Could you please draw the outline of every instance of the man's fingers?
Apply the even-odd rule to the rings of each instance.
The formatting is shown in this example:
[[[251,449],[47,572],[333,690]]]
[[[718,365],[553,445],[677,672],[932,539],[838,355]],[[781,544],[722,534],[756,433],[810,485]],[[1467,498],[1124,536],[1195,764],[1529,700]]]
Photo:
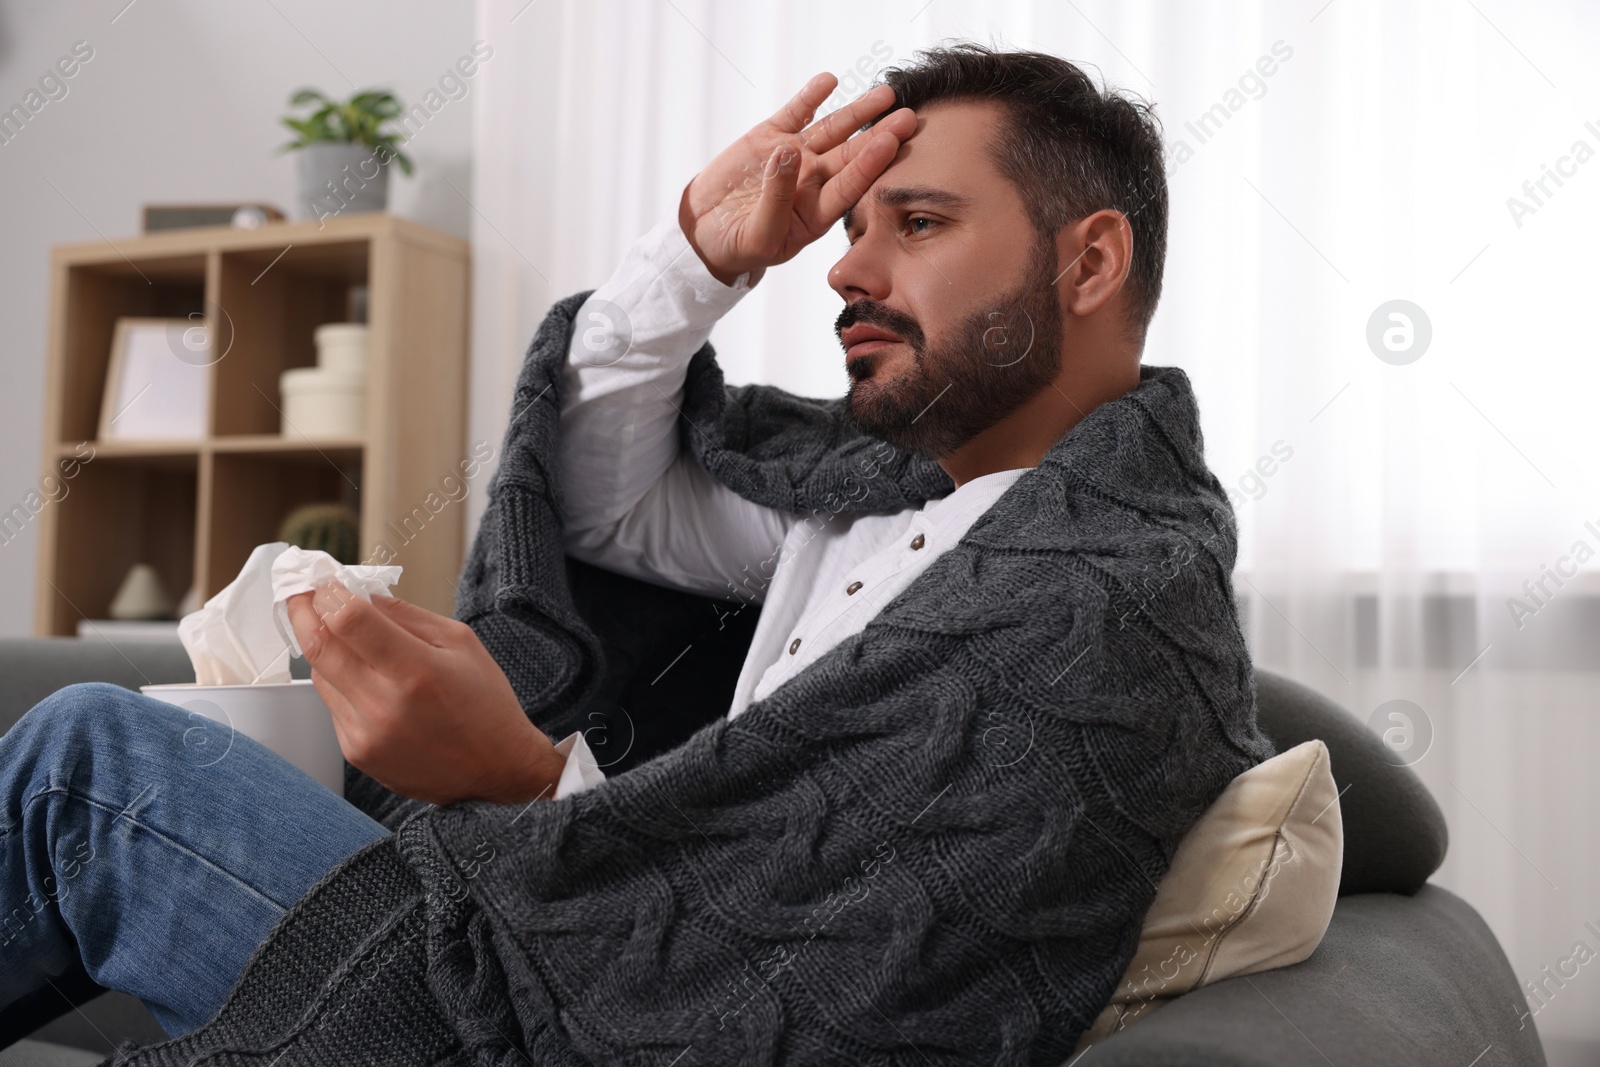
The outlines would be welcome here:
[[[314,606],[312,593],[304,593],[288,598],[287,611],[297,638],[314,673],[320,673],[332,684],[356,691],[358,687],[370,684],[372,668],[328,628]]]
[[[916,131],[919,123],[916,115],[910,108],[900,108],[879,120],[871,129],[860,131],[815,159],[815,173],[825,181],[840,173],[861,151],[872,139],[884,132],[894,135],[900,143],[905,143]]]
[[[362,717],[354,709],[348,699],[324,672],[313,669],[311,679],[319,695],[329,709],[336,736],[346,760],[354,763],[364,754],[365,734]]]
[[[309,650],[313,644],[313,640],[320,627],[320,619],[311,606],[312,593],[301,593],[288,598],[286,602],[286,611],[297,641],[303,651]]]
[[[893,103],[895,96],[893,88],[879,84],[852,102],[819,119],[801,133],[801,142],[811,151],[819,154],[826,153],[844,142],[866,122],[883,112]]]
[[[816,109],[830,95],[837,83],[837,79],[830,73],[823,72],[813,76],[798,92],[767,120],[781,132],[793,134],[798,133],[809,123]]]
[[[748,220],[748,233],[754,252],[763,257],[775,256],[783,246],[792,224],[795,194],[800,166],[800,149],[793,145],[783,143],[773,150],[765,164],[759,199]]]
[[[393,596],[375,596],[372,601],[401,627],[422,640],[439,647],[445,646],[456,631],[457,624],[455,620],[432,612],[417,605]]]
[[[319,588],[313,603],[327,632],[371,668],[388,677],[397,677],[404,667],[415,663],[427,646],[370,601],[350,594],[340,583],[334,582]],[[347,688],[331,672],[330,676],[340,688]]]
[[[868,189],[896,157],[902,141],[893,132],[874,129],[861,136],[866,139],[841,170],[826,181],[818,195],[816,217],[809,221],[815,230],[820,231],[832,225],[851,207],[859,201]]]

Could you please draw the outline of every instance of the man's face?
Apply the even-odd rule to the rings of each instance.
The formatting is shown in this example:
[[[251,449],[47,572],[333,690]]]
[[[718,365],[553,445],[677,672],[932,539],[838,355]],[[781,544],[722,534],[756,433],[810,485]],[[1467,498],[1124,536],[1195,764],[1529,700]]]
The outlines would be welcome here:
[[[846,413],[862,432],[935,458],[945,456],[1009,415],[1054,380],[1061,360],[1062,317],[1055,287],[1055,242],[1040,237],[1028,218],[1020,195],[991,160],[990,142],[1004,114],[998,105],[981,102],[944,102],[919,112],[920,129],[843,220],[851,246],[829,274],[830,284],[847,303],[836,323],[851,378]]]

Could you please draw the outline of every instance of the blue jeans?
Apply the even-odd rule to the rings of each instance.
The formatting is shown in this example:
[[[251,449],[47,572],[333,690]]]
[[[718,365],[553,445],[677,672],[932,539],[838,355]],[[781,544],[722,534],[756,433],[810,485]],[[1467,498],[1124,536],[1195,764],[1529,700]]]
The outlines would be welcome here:
[[[328,871],[362,846],[388,833],[386,829],[259,743],[189,711],[115,686],[95,683],[69,686],[34,706],[0,740],[0,1009],[80,965],[97,984],[139,997],[170,1036],[188,1033],[214,1016],[254,950],[291,905]]]

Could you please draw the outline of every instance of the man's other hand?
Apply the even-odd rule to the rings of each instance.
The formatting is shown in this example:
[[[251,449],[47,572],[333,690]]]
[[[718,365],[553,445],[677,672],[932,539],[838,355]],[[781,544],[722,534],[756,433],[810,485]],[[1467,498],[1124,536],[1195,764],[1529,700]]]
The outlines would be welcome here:
[[[850,136],[893,103],[894,91],[884,84],[873,88],[855,101],[808,126],[816,110],[838,83],[831,73],[815,75],[785,106],[730,145],[688,184],[680,201],[679,222],[687,239],[713,276],[728,286],[742,273],[752,272],[752,285],[767,266],[785,262],[828,230],[894,160],[901,143],[914,133],[918,124],[913,111],[904,107],[881,119],[872,129]]]
[[[467,625],[390,596],[363,600],[335,581],[288,599],[288,614],[312,670],[312,681],[329,708],[345,760],[396,793],[441,805],[472,799],[514,804],[553,795],[564,761],[547,736],[528,720],[503,671]]]

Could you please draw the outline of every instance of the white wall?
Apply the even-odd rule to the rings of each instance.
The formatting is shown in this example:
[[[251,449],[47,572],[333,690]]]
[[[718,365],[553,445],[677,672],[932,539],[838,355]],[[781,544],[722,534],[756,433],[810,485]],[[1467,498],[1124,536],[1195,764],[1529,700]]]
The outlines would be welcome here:
[[[474,42],[474,14],[471,0],[342,0],[338,5],[300,0],[223,5],[191,0],[38,1],[0,4],[0,108],[10,109],[79,40],[93,49],[93,57],[66,83],[67,94],[46,104],[15,139],[0,145],[0,508],[8,508],[38,483],[41,450],[49,250],[52,244],[124,238],[138,233],[143,204],[265,200],[293,215],[294,156],[274,154],[290,133],[278,124],[290,91],[308,84],[340,97],[360,88],[385,85],[408,103],[420,99]],[[418,166],[415,177],[391,174],[391,211],[466,237],[473,210],[451,185],[471,195],[471,81],[466,96],[443,105],[406,147]],[[0,636],[31,632],[37,530],[33,526],[0,547]]]

